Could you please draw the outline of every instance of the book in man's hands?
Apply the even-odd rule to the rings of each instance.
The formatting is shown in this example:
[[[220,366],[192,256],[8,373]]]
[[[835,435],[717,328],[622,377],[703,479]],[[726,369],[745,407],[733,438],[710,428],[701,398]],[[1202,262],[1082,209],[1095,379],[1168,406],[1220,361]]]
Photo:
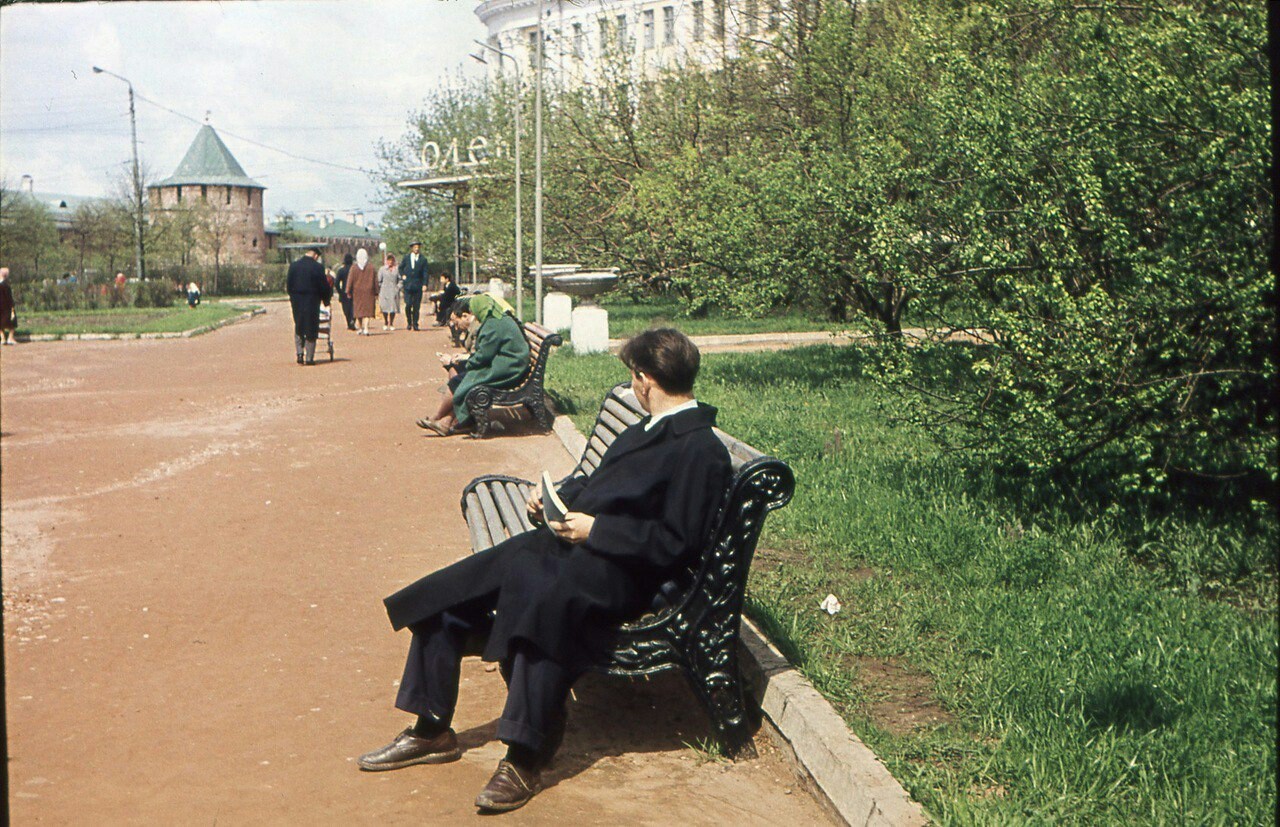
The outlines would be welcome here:
[[[568,512],[568,508],[558,495],[548,472],[544,470],[541,480],[541,490],[540,494],[543,505],[543,514],[546,521],[562,522]]]

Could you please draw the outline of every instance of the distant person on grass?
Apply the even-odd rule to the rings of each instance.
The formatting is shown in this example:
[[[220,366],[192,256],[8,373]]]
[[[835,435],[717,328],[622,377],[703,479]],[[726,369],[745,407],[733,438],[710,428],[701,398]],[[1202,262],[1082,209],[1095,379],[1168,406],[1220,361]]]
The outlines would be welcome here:
[[[8,279],[10,271],[8,267],[0,267],[0,331],[3,335],[3,345],[16,345],[14,337],[17,325],[16,304]]]
[[[188,284],[186,291],[189,308],[196,308],[200,303],[201,292],[199,285],[193,281]]]
[[[466,394],[477,385],[506,388],[515,386],[522,379],[530,364],[530,350],[519,323],[489,295],[478,295],[466,300],[459,300],[454,303],[453,315],[459,325],[479,324],[474,349],[470,356],[460,358],[456,355],[438,354],[443,367],[456,371],[449,380],[450,395],[445,396],[433,417],[417,420],[417,426],[443,436],[467,432],[472,429],[470,413],[465,403]]]
[[[319,320],[321,304],[329,305],[332,291],[323,267],[319,261],[321,253],[320,247],[312,247],[290,265],[287,277],[287,286],[294,320],[296,360],[299,365],[314,365],[315,350],[319,332]]]
[[[384,600],[394,629],[410,628],[412,639],[395,706],[418,717],[387,746],[358,758],[361,770],[376,771],[457,760],[461,753],[451,724],[458,693],[461,657],[471,653],[499,663],[509,690],[496,735],[509,749],[475,804],[484,811],[508,811],[524,805],[541,789],[540,772],[550,763],[564,733],[568,692],[577,678],[610,647],[618,625],[643,613],[662,584],[687,565],[707,536],[732,472],[728,453],[712,430],[716,409],[696,402],[692,390],[700,362],[698,350],[685,335],[671,328],[641,332],[624,346],[619,356],[630,369],[632,391],[649,415],[617,436],[591,477],[569,477],[557,489],[569,509],[563,522],[544,522],[541,499],[530,499],[527,509],[534,528],[419,580]]]

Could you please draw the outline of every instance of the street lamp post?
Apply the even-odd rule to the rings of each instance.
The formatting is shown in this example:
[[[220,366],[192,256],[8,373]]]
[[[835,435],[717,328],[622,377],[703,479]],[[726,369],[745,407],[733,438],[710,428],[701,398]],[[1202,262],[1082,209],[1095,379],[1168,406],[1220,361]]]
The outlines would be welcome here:
[[[513,101],[515,168],[515,259],[516,279],[515,283],[516,301],[516,316],[523,321],[523,276],[521,194],[521,151],[520,144],[521,138],[520,101],[522,88],[519,62],[517,58],[481,40],[474,40],[477,44],[503,58],[509,58],[515,70],[516,85]],[[482,57],[471,55],[481,62],[486,62]]]
[[[91,71],[98,74],[105,74],[125,82],[128,88],[132,146],[132,168],[135,205],[134,227],[135,231],[135,265],[136,277],[141,281],[144,277],[143,223],[143,201],[137,143],[136,119],[133,86],[129,80],[110,71],[94,66]]]
[[[544,0],[538,0],[537,9],[538,16],[535,109],[535,284],[536,322],[541,326],[543,319],[543,189],[542,169],[543,147],[542,124],[543,113],[544,51],[543,12]]]

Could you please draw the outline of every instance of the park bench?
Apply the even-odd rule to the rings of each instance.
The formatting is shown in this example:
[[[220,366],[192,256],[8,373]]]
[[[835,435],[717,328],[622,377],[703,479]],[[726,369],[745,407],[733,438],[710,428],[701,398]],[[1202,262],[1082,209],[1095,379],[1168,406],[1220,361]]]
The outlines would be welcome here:
[[[478,384],[468,392],[464,400],[475,422],[475,438],[484,438],[489,432],[495,408],[525,408],[545,431],[552,427],[553,418],[546,405],[544,384],[546,363],[552,347],[561,345],[563,341],[559,334],[534,323],[522,323],[522,329],[530,350],[530,367],[518,385],[508,389],[500,389]]]
[[[612,675],[637,676],[679,667],[708,712],[718,741],[727,754],[733,757],[750,744],[751,729],[738,660],[738,638],[747,575],[766,514],[789,503],[796,483],[790,466],[718,430],[714,431],[728,450],[734,472],[713,527],[699,555],[676,578],[662,585],[649,613],[621,627],[610,656],[592,667],[594,671]],[[469,530],[473,551],[481,551],[531,528],[525,505],[536,484],[510,476],[490,475],[474,479],[464,490],[460,504]],[[618,434],[646,415],[626,382],[613,388],[605,398],[583,454],[571,475],[591,475]]]

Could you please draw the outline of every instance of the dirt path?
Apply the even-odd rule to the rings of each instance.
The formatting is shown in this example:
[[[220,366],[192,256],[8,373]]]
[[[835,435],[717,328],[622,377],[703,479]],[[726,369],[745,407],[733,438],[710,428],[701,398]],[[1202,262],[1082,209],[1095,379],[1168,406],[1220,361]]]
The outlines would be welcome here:
[[[466,482],[483,472],[564,473],[572,465],[553,435],[480,440],[426,438],[411,422],[437,400],[433,353],[446,345],[442,331],[357,337],[339,331],[336,362],[305,369],[293,364],[288,309],[275,303],[266,316],[191,340],[52,343],[5,348],[0,362],[4,618],[11,811],[15,824],[448,823],[475,817],[472,802],[503,750],[492,738],[505,687],[477,661],[466,662],[457,727],[467,752],[459,763],[375,775],[357,772],[354,757],[389,740],[408,720],[391,707],[408,637],[391,632],[379,600],[391,590],[469,551],[456,500]],[[709,726],[679,678],[632,682],[589,678],[579,683],[566,741],[546,791],[507,822],[805,824],[826,820],[776,755],[731,765],[703,761],[683,743],[706,736]]]

